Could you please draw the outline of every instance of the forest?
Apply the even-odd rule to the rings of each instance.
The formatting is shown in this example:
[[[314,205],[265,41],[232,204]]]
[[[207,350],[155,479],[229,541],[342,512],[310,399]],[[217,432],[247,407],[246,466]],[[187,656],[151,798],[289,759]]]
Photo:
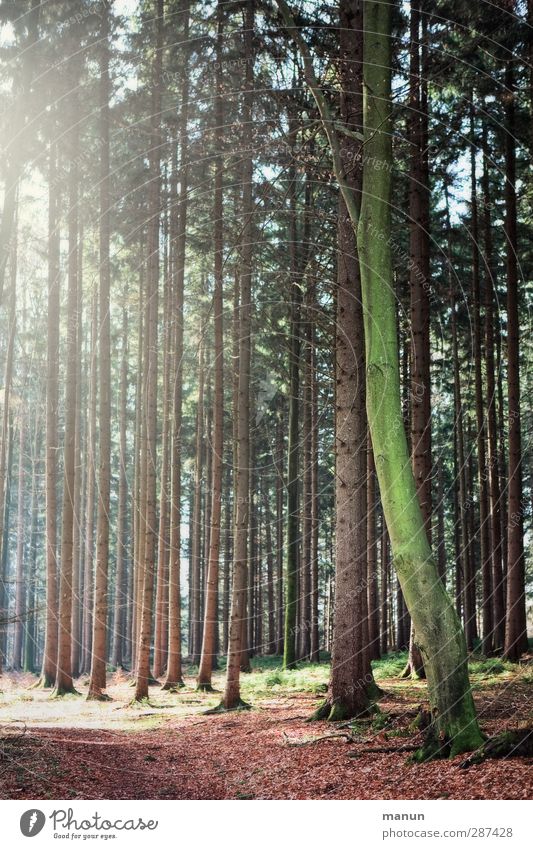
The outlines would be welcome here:
[[[530,799],[533,794],[533,446],[533,360],[531,314],[533,307],[533,0],[126,0],[4,0],[0,12],[0,792],[2,799],[395,799]]]

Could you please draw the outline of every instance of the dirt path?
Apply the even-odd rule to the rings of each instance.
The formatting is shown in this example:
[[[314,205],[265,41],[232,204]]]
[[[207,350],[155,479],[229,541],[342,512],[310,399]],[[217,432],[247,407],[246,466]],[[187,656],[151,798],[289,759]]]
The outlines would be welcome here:
[[[397,700],[383,706],[398,717],[386,731],[368,733],[362,743],[351,744],[337,738],[297,747],[288,744],[333,732],[325,723],[305,724],[313,700],[307,694],[287,700],[264,702],[258,711],[206,717],[200,714],[183,718],[171,717],[157,728],[131,731],[54,727],[31,728],[19,737],[3,737],[0,764],[0,794],[1,798],[164,799],[404,799],[429,798],[488,799],[493,798],[520,799],[533,797],[533,759],[518,758],[487,762],[467,770],[458,768],[462,758],[416,766],[408,764],[406,752],[371,753],[372,747],[400,746],[414,742],[403,735],[408,723],[407,710]],[[522,695],[505,690],[481,704],[487,731],[501,727],[501,713],[512,717],[513,703],[522,704]]]

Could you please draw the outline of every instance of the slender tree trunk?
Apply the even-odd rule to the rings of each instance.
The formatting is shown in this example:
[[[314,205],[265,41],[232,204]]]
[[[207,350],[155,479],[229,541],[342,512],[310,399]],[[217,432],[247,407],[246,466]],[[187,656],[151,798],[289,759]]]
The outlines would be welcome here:
[[[311,525],[310,529],[311,539],[311,606],[310,661],[319,663],[319,507],[318,478],[318,440],[319,436],[318,419],[318,389],[315,330],[314,322],[312,322],[311,333],[311,461]],[[315,291],[312,299],[316,298]]]
[[[297,127],[295,119],[291,117],[289,121],[289,134],[293,148],[291,152],[291,162],[288,170],[289,222],[290,286],[291,295],[290,314],[289,393],[289,413],[286,487],[287,491],[287,519],[286,542],[284,647],[283,669],[293,669],[297,661],[297,643],[298,577],[300,565],[299,536],[299,444],[300,392],[300,364],[301,284],[299,276],[300,265],[298,257],[297,201],[295,152]]]
[[[79,148],[78,103],[77,89],[81,70],[74,52],[71,73],[69,77],[72,87],[69,97],[69,121],[67,154],[69,159],[68,196],[68,242],[69,248],[68,263],[67,324],[65,394],[65,403],[63,495],[61,531],[61,557],[59,601],[58,657],[54,695],[59,696],[74,692],[71,661],[72,647],[72,605],[74,508],[76,415],[78,338],[79,326],[78,304],[79,198],[79,172],[78,168]]]
[[[520,335],[519,321],[517,216],[516,189],[515,86],[513,64],[510,60],[506,65],[505,82],[505,220],[507,275],[507,364],[508,408],[508,504],[507,527],[507,599],[504,653],[507,658],[515,661],[528,649],[525,601],[525,567],[523,537],[523,522],[521,444],[519,343]]]
[[[202,523],[201,519],[202,509],[202,484],[204,457],[204,383],[205,379],[204,358],[204,329],[202,326],[199,355],[198,374],[198,394],[196,418],[196,443],[192,517],[191,526],[192,539],[190,592],[191,598],[191,623],[192,641],[191,660],[193,664],[198,664],[200,659],[202,627],[201,589],[201,559]]]
[[[40,503],[39,497],[40,489],[37,483],[41,463],[41,450],[42,429],[40,417],[35,423],[35,433],[32,456],[32,469],[30,513],[31,517],[28,577],[27,581],[28,589],[27,604],[28,618],[25,632],[24,659],[24,671],[34,673],[36,665],[38,622],[38,612],[36,608],[37,588],[37,549],[38,519]]]
[[[409,198],[410,238],[410,301],[411,323],[411,449],[413,470],[426,530],[430,537],[432,504],[431,483],[432,464],[431,457],[430,344],[429,275],[429,195],[427,157],[427,86],[421,61],[420,9],[419,0],[411,3],[410,20],[410,132],[411,152]],[[416,678],[425,677],[421,654],[413,624],[411,630],[408,665],[404,673]]]
[[[25,578],[25,535],[24,531],[25,521],[25,458],[26,436],[26,412],[22,406],[19,416],[19,440],[17,510],[17,538],[16,561],[15,594],[15,621],[13,655],[13,668],[19,671],[22,667],[23,632],[24,623],[27,628],[27,613],[26,602],[27,590]]]
[[[108,596],[110,485],[111,441],[111,382],[110,359],[111,350],[110,329],[110,208],[109,117],[110,83],[109,72],[109,20],[107,6],[102,15],[99,98],[101,151],[100,160],[99,275],[99,444],[96,537],[96,567],[95,574],[91,672],[88,699],[95,700],[105,700],[106,673]]]
[[[98,374],[97,369],[98,311],[98,298],[96,290],[92,295],[91,316],[91,330],[89,380],[87,454],[87,485],[85,516],[85,539],[84,576],[83,635],[82,672],[89,672],[91,668],[94,591],[94,545],[95,515],[97,431],[96,425],[97,415]]]
[[[499,468],[495,371],[494,308],[495,274],[491,214],[491,204],[489,180],[489,153],[487,123],[483,120],[483,172],[482,177],[484,250],[485,268],[485,345],[487,412],[487,454],[489,508],[493,574],[492,578],[493,592],[494,642],[495,651],[503,649],[505,634],[505,614],[502,551],[501,522],[501,495],[499,475]]]
[[[214,386],[212,440],[211,495],[210,533],[206,585],[206,600],[202,648],[198,679],[198,689],[210,690],[218,620],[217,610],[220,545],[223,468],[224,414],[224,363],[223,308],[223,181],[224,159],[222,153],[224,116],[223,101],[222,55],[224,15],[222,0],[219,0],[217,7],[217,32],[216,53],[217,61],[215,103],[215,179],[213,220],[214,234],[214,289],[213,302],[214,324]]]
[[[371,660],[379,659],[380,655],[380,607],[378,596],[377,549],[378,544],[375,466],[370,437],[368,435],[367,453],[367,582],[368,628],[368,646]]]
[[[241,265],[239,311],[238,391],[237,406],[237,447],[234,474],[235,497],[234,520],[233,582],[229,634],[226,682],[222,706],[227,710],[237,708],[243,705],[240,696],[240,676],[243,629],[246,612],[246,591],[248,572],[249,483],[250,447],[250,409],[251,317],[251,290],[253,235],[253,195],[252,118],[254,81],[253,56],[253,41],[255,0],[247,0],[244,15],[244,45],[245,73],[243,103],[243,166],[242,170],[243,192],[243,221],[241,239]]]
[[[154,648],[153,674],[155,678],[161,677],[166,671],[168,648],[169,546],[170,475],[171,459],[170,454],[171,420],[171,395],[170,391],[171,371],[170,363],[171,349],[170,336],[171,332],[170,311],[171,300],[173,296],[169,273],[168,262],[164,262],[163,327],[162,433],[161,463],[160,476],[158,549],[157,581],[155,611]]]
[[[338,232],[338,265],[336,299],[335,384],[335,514],[336,518],[335,583],[335,612],[331,666],[328,698],[313,716],[335,721],[353,717],[369,709],[370,657],[368,650],[368,630],[363,621],[366,611],[367,555],[367,523],[361,519],[366,516],[367,498],[367,428],[364,385],[365,363],[360,273],[354,230],[344,196],[340,194],[339,203]],[[361,132],[363,115],[362,82],[362,39],[354,37],[363,30],[363,6],[360,0],[340,0],[340,71],[342,83],[341,111],[344,122],[351,132]],[[361,154],[361,144],[350,137],[342,136],[340,153],[342,161],[359,162]],[[360,210],[362,168],[352,169],[346,179],[355,207]]]
[[[114,624],[112,648],[112,665],[117,668],[124,666],[124,652],[125,648],[127,595],[127,509],[128,490],[127,473],[127,406],[128,384],[128,313],[125,307],[123,313],[122,336],[122,357],[120,377],[119,418],[119,471],[116,549],[116,567],[114,613]]]
[[[276,654],[282,656],[284,647],[284,581],[283,571],[284,517],[283,513],[284,503],[284,456],[283,409],[280,403],[276,423],[276,550],[277,578],[276,582],[277,588],[277,631]]]
[[[57,460],[58,428],[57,424],[58,408],[59,330],[60,296],[59,264],[60,260],[60,235],[59,212],[60,199],[57,176],[57,150],[55,142],[51,140],[49,153],[48,251],[47,352],[46,401],[46,517],[45,521],[46,555],[46,614],[45,639],[42,670],[39,684],[47,688],[52,687],[56,677],[58,636],[57,610],[58,596],[57,553]]]
[[[493,634],[492,557],[490,547],[490,536],[488,502],[485,419],[483,397],[481,325],[479,238],[476,162],[475,118],[472,93],[472,102],[470,115],[471,203],[472,272],[472,290],[474,333],[474,346],[475,402],[479,497],[479,538],[482,579],[482,650],[485,655],[491,655],[493,648]]]
[[[176,220],[171,212],[170,226],[172,236],[176,225],[178,229],[177,238],[171,238],[173,263],[172,271],[174,286],[174,312],[175,333],[174,342],[172,450],[170,524],[169,599],[169,624],[167,673],[163,689],[174,689],[183,685],[182,674],[181,630],[181,592],[180,588],[181,562],[181,482],[183,368],[184,327],[183,322],[185,254],[187,225],[188,177],[188,149],[189,59],[190,55],[189,36],[190,3],[186,0],[183,10],[182,36],[184,45],[183,54],[183,72],[181,98],[181,109],[178,129],[180,152],[180,191]],[[177,163],[174,164],[173,196],[177,189]]]
[[[9,616],[9,599],[7,589],[7,560],[5,548],[6,530],[6,524],[5,519],[9,497],[8,492],[8,484],[10,425],[10,401],[12,386],[14,350],[16,331],[16,262],[17,246],[15,241],[11,246],[10,272],[9,327],[4,376],[4,392],[1,428],[0,463],[0,614],[0,674],[7,657],[5,657],[7,649],[7,623]]]
[[[149,349],[146,364],[146,488],[144,542],[144,571],[142,591],[142,600],[135,697],[137,701],[147,698],[150,678],[150,649],[153,613],[153,597],[156,548],[156,480],[157,402],[157,375],[159,258],[161,113],[164,0],[154,0],[156,37],[153,63],[152,118],[150,152],[150,175],[148,241],[146,334],[148,333]]]

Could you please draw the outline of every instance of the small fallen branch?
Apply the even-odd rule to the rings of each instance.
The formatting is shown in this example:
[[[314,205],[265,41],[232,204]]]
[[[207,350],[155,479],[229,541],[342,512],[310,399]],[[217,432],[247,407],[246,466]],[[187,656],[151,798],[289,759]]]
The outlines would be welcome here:
[[[282,732],[286,747],[287,746],[298,747],[315,744],[330,739],[344,739],[349,743],[354,743],[358,741],[353,735],[346,732],[339,732],[301,740],[290,739],[285,732]]]
[[[373,754],[394,753],[399,753],[416,751],[420,746],[408,744],[410,745],[398,746],[387,746],[367,748],[362,752],[351,751],[347,757],[354,758]]]

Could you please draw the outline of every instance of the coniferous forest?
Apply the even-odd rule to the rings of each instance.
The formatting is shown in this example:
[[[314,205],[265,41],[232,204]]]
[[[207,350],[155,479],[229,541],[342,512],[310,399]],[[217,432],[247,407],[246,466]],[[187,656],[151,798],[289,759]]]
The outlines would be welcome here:
[[[527,0],[103,0],[5,0],[0,11],[0,791],[3,799],[437,799],[520,799],[532,796],[533,362],[531,313],[533,309],[533,2]]]

